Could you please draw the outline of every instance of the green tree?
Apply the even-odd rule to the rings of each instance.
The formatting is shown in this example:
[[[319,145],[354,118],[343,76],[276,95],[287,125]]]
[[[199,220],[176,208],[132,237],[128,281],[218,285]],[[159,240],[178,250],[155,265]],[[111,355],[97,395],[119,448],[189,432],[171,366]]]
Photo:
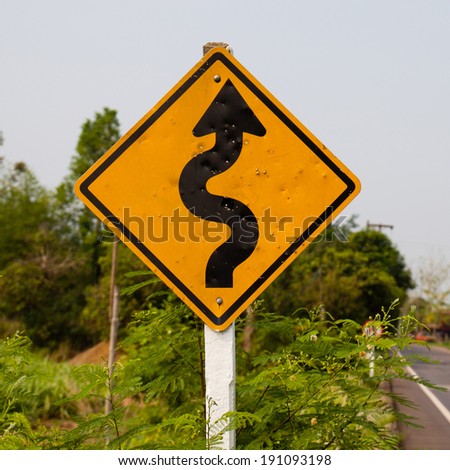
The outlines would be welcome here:
[[[450,265],[444,258],[430,258],[426,260],[423,260],[418,272],[418,289],[419,299],[414,299],[414,303],[417,307],[417,300],[422,300],[419,304],[421,308],[416,309],[420,319],[436,332],[440,329],[444,338],[448,338],[450,331]]]
[[[27,255],[8,264],[2,271],[0,282],[0,315],[6,322],[4,333],[12,333],[11,329],[17,326],[25,330],[36,346],[50,350],[60,349],[66,346],[78,350],[89,345],[91,333],[78,319],[85,302],[83,294],[85,287],[83,261],[74,256],[74,251],[51,230],[40,228],[27,243],[28,251]]]
[[[60,220],[72,238],[78,241],[81,250],[88,254],[90,258],[91,278],[96,282],[101,274],[99,260],[103,253],[101,239],[104,232],[101,221],[92,214],[75,195],[73,190],[76,180],[96,162],[106,151],[110,149],[120,136],[120,126],[116,111],[105,107],[102,112],[95,113],[94,119],[87,119],[82,126],[76,149],[77,153],[72,158],[68,174],[56,191],[56,197],[59,204]]]
[[[105,107],[102,112],[95,113],[94,119],[87,119],[82,126],[76,149],[77,153],[72,159],[69,172],[63,182],[57,189],[57,198],[62,219],[66,227],[70,228],[71,236],[79,246],[77,256],[83,258],[86,263],[85,268],[87,282],[84,293],[85,302],[79,313],[79,320],[91,333],[94,340],[105,339],[109,332],[108,316],[110,297],[111,252],[114,235],[102,225],[101,221],[75,196],[73,188],[76,180],[113,146],[120,136],[120,126],[116,111]],[[125,327],[134,312],[146,306],[147,296],[158,290],[158,282],[132,296],[121,297],[119,311],[121,327]],[[148,270],[140,260],[120,243],[118,258],[118,284],[122,289],[135,282],[126,278],[125,273]],[[153,299],[151,304],[157,304],[159,300]]]
[[[349,246],[352,250],[363,254],[367,259],[370,265],[386,272],[393,277],[397,285],[402,291],[402,299],[404,300],[406,291],[414,287],[414,284],[410,270],[407,267],[404,258],[386,235],[378,231],[372,230],[363,230],[361,231],[352,233],[349,238]]]
[[[53,219],[50,204],[51,197],[48,191],[40,185],[34,174],[27,168],[26,164],[20,162],[12,164],[0,158],[0,222],[2,229],[0,240],[0,270],[4,268],[8,263],[26,256],[29,250],[28,244],[35,235],[36,231],[44,227],[48,227],[53,224]]]
[[[353,231],[345,230],[345,237],[333,236],[333,228],[319,241],[313,244],[304,252],[298,258],[263,295],[269,307],[279,312],[290,313],[299,305],[309,309],[321,304],[337,319],[349,318],[359,322],[367,320],[373,311],[377,311],[381,305],[386,305],[398,298],[402,303],[406,298],[407,290],[414,286],[410,271],[406,267],[403,257],[385,234],[371,230]]]
[[[0,238],[0,334],[7,335],[18,329],[25,329],[37,346],[54,349],[67,342],[83,347],[86,343],[87,334],[77,320],[85,299],[83,293],[86,284],[83,258],[75,256],[74,246],[64,235],[60,228],[55,211],[55,200],[50,192],[41,186],[34,175],[23,163],[9,164],[2,162],[0,169],[0,222],[3,228]]]

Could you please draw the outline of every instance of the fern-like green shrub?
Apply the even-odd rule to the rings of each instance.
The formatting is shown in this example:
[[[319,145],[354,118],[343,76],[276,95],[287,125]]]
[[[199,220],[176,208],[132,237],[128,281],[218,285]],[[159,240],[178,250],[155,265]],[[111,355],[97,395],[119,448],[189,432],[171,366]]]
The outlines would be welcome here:
[[[237,433],[237,449],[395,449],[399,446],[394,423],[407,417],[397,414],[392,402],[405,400],[390,393],[389,382],[398,378],[432,385],[416,377],[409,377],[405,370],[409,362],[398,353],[413,343],[412,333],[418,325],[413,313],[395,317],[395,302],[386,310],[382,310],[365,327],[349,320],[335,320],[320,308],[311,311],[299,310],[288,316],[265,312],[260,303],[254,305],[253,315],[243,316],[236,321],[237,347],[237,410],[224,416]],[[72,381],[78,388],[73,395],[52,403],[50,409],[70,410],[73,430],[58,429],[37,436],[29,421],[19,424],[26,414],[17,417],[17,447],[34,444],[53,449],[212,449],[220,444],[221,435],[214,434],[215,423],[207,422],[205,407],[215,403],[205,404],[203,335],[204,325],[181,303],[168,298],[167,303],[136,314],[121,345],[122,353],[111,378],[106,367],[87,365],[73,369]],[[106,395],[112,396],[112,410],[105,416],[104,405]],[[22,410],[16,406],[8,410],[9,419],[15,419],[13,413]],[[0,429],[4,435],[9,422],[0,421]],[[20,383],[20,374],[9,384]]]
[[[66,364],[57,364],[30,351],[31,343],[29,338],[20,334],[13,336],[0,341],[0,449],[32,449],[41,448],[41,437],[47,434],[49,421],[58,422],[69,418],[74,409],[71,404],[61,405],[56,405],[57,401],[72,394],[73,388],[70,376],[70,367]]]
[[[27,366],[29,342],[28,338],[17,335],[5,340],[0,340],[0,449],[16,449],[34,445],[34,434],[32,430],[30,421],[23,412],[23,403],[27,398],[26,394],[23,389],[24,383],[27,379],[24,370]]]
[[[238,393],[239,407],[250,413],[251,425],[246,425],[245,421],[237,428],[237,440],[241,449],[396,449],[399,439],[389,424],[396,419],[389,388],[384,386],[394,377],[405,377],[403,358],[398,355],[398,350],[408,345],[411,340],[408,335],[404,337],[397,336],[398,330],[390,316],[391,311],[378,315],[373,323],[385,332],[381,337],[364,335],[360,325],[352,321],[335,321],[321,309],[307,312],[299,311],[291,317],[282,317],[265,313],[259,315],[255,340],[266,347],[248,355],[245,359],[246,364],[239,378]],[[273,338],[274,326],[281,332],[282,346],[268,350],[266,338]]]
[[[237,322],[237,410],[227,416],[237,433],[237,449],[396,449],[399,441],[392,423],[406,417],[396,414],[393,400],[403,400],[390,392],[389,383],[395,378],[424,382],[405,373],[408,361],[398,353],[413,342],[411,333],[418,326],[413,314],[394,317],[395,304],[376,315],[365,328],[351,320],[335,320],[320,308],[312,311],[299,310],[289,317],[266,312],[257,304],[253,318],[241,318]],[[184,306],[171,303],[167,308],[151,309],[137,314],[122,345],[127,354],[117,366],[113,381],[114,408],[110,415],[94,414],[81,421],[78,428],[68,432],[59,444],[66,448],[193,449],[214,448],[221,436],[206,441],[206,428],[212,429],[215,423],[207,423],[205,419],[203,336],[203,325]],[[108,382],[105,370],[90,380],[90,384],[80,397],[87,399],[95,381],[98,387]],[[250,343],[247,330],[250,325],[252,332]],[[240,346],[246,337],[246,349]]]

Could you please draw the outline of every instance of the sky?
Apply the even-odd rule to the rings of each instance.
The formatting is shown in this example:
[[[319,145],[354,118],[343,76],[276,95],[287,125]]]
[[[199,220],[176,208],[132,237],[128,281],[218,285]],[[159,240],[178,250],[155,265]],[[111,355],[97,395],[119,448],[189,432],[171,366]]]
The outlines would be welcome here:
[[[362,181],[361,193],[342,214],[348,217],[355,214],[361,228],[368,223],[392,225],[394,229],[385,229],[414,273],[430,258],[450,263],[450,215],[447,205],[450,198],[450,0],[229,0],[222,2],[207,0],[0,0],[0,127],[4,140],[0,153],[9,160],[26,162],[42,184],[51,189],[56,187],[66,174],[83,122],[105,107],[117,110],[123,134],[129,129],[201,59],[203,45],[211,40],[230,43],[237,59]]]

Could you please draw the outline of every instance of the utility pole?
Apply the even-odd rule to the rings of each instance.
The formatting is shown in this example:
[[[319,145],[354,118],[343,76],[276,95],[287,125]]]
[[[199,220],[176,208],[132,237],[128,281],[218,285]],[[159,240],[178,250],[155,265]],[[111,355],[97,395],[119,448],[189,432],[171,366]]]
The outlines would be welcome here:
[[[112,247],[111,272],[110,285],[110,303],[109,310],[110,330],[108,364],[108,388],[105,406],[105,414],[109,414],[112,410],[112,402],[113,398],[112,394],[113,382],[113,377],[115,366],[118,337],[119,317],[118,311],[119,299],[119,290],[116,282],[117,266],[117,254],[119,238],[114,234],[114,239]]]
[[[393,230],[394,228],[394,226],[393,225],[377,223],[370,223],[368,220],[366,225],[367,229],[372,229],[380,231],[380,232],[384,229],[389,229]]]

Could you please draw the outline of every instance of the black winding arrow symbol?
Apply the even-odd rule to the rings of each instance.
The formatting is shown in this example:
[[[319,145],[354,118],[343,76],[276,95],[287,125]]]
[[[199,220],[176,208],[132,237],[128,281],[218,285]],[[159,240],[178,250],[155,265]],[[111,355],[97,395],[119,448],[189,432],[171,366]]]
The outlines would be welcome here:
[[[211,149],[197,155],[187,163],[182,172],[179,181],[179,192],[182,200],[187,209],[196,216],[206,220],[227,224],[231,230],[231,236],[213,252],[208,261],[205,274],[205,287],[233,287],[233,270],[252,254],[258,242],[259,232],[257,219],[250,209],[240,201],[225,196],[215,195],[208,192],[206,186],[209,179],[227,170],[237,161],[242,149],[244,132],[258,136],[265,136],[266,130],[229,79],[225,84],[193,130],[194,136],[199,137],[214,133],[216,134],[216,143]]]

